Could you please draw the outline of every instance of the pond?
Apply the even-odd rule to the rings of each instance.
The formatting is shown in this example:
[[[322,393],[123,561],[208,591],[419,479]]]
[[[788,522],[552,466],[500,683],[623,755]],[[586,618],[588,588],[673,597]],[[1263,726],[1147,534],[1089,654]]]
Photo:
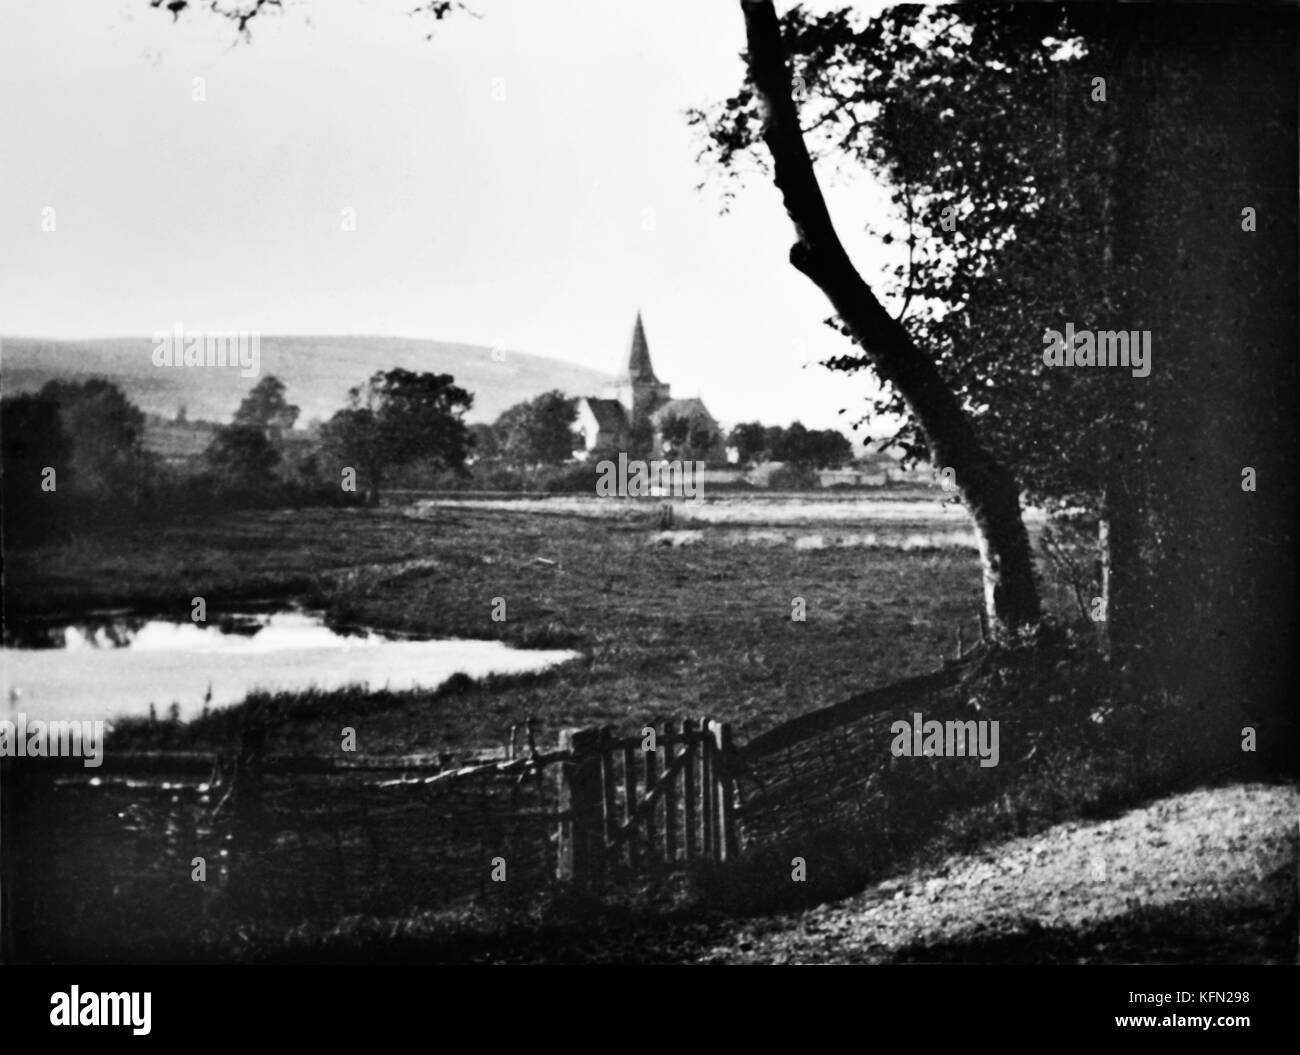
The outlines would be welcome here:
[[[361,686],[367,691],[433,690],[458,672],[474,677],[539,671],[579,656],[566,650],[519,650],[491,640],[419,640],[369,630],[329,626],[320,612],[297,609],[233,614],[202,624],[112,612],[71,622],[6,626],[4,646],[0,651],[0,719],[20,711],[32,719],[94,720],[148,714],[152,704],[161,718],[175,704],[183,721],[201,714],[205,706],[213,708],[239,703],[253,690],[281,691],[330,690]]]

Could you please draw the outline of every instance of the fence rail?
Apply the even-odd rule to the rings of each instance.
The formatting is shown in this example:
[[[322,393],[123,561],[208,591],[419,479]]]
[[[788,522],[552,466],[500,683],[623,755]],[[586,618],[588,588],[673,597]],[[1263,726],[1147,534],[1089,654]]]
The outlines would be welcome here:
[[[389,833],[363,830],[392,818],[417,816],[424,807],[432,841],[466,844],[466,861],[507,853],[509,845],[527,854],[529,875],[587,883],[706,861],[725,862],[740,853],[736,755],[728,725],[703,718],[667,721],[636,736],[618,736],[611,727],[563,730],[556,749],[539,750],[531,723],[514,727],[504,747],[470,754],[428,753],[399,756],[258,754],[247,750],[223,753],[184,751],[106,752],[99,767],[87,768],[81,758],[3,760],[22,788],[49,777],[58,787],[143,794],[149,790],[193,793],[198,813],[183,824],[229,849],[301,844],[295,832],[314,798],[327,808],[328,826],[341,853],[340,815],[356,812],[360,841],[374,846],[401,841]],[[508,831],[514,834],[489,848],[486,833]],[[377,794],[390,804],[367,813],[366,805]],[[439,798],[418,798],[421,787]],[[404,788],[416,796],[400,801]]]

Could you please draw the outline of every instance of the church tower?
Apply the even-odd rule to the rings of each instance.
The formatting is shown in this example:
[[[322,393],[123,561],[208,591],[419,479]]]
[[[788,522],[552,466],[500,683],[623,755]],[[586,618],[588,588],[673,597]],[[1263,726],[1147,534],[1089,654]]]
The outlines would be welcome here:
[[[610,395],[624,407],[634,435],[648,423],[651,414],[670,399],[671,386],[659,381],[653,370],[641,315],[638,311],[626,366],[615,379]]]

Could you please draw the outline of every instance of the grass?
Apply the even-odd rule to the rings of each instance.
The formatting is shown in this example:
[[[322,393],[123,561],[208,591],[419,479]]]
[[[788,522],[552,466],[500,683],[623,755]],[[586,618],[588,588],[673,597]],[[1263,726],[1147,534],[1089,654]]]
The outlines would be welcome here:
[[[749,830],[758,840],[740,861],[724,869],[702,868],[594,896],[559,887],[514,901],[491,892],[466,910],[383,916],[364,914],[282,930],[250,930],[229,954],[237,959],[273,962],[564,962],[651,963],[691,961],[736,943],[736,922],[808,909],[856,893],[868,885],[1007,839],[1036,834],[1058,823],[1110,818],[1159,797],[1197,787],[1293,776],[1293,760],[1244,756],[1234,744],[1241,718],[1230,710],[1190,714],[1180,700],[1121,699],[1102,668],[1065,637],[977,664],[951,688],[916,697],[868,720],[883,725],[915,706],[935,714],[976,692],[1009,724],[1003,765],[991,770],[934,765],[893,773],[879,753],[831,762],[856,775],[861,792],[818,800],[819,821],[803,824],[797,815],[784,833]],[[1078,933],[1042,930],[969,938],[949,946],[899,949],[896,960],[925,962],[1220,961],[1294,957],[1295,898],[1280,920],[1260,918],[1258,911],[1204,901],[1169,909],[1142,908]],[[809,862],[808,882],[789,883],[791,857]],[[1127,705],[1096,722],[1099,701]],[[850,723],[825,734],[842,738],[862,731]],[[878,797],[869,792],[874,778],[888,785]],[[825,784],[836,786],[836,773],[821,773]],[[1027,743],[1035,750],[1022,762]]]
[[[969,643],[978,633],[975,601],[980,579],[975,555],[964,551],[857,549],[851,552],[709,544],[678,548],[655,545],[657,506],[621,520],[461,507],[415,518],[393,511],[305,510],[270,516],[244,514],[14,554],[7,567],[9,618],[127,607],[187,618],[193,596],[206,597],[210,619],[255,599],[293,599],[326,608],[331,620],[423,635],[499,639],[513,646],[576,648],[590,659],[558,676],[484,688],[462,685],[458,694],[411,693],[350,700],[347,694],[274,707],[269,739],[276,750],[318,751],[336,745],[339,714],[355,718],[370,753],[434,750],[467,743],[500,743],[514,722],[532,715],[549,742],[564,725],[612,724],[637,729],[644,721],[702,713],[733,722],[741,739],[870,686],[935,668],[953,649],[958,623]],[[114,747],[129,747],[144,731],[124,725]],[[791,620],[793,599],[804,598],[806,622]],[[507,620],[492,621],[494,598],[504,598]],[[230,727],[218,722],[181,736],[191,746],[202,731]]]
[[[513,723],[532,715],[545,745],[565,726],[609,724],[628,730],[659,719],[703,713],[734,723],[740,743],[800,715],[937,667],[953,651],[956,626],[975,638],[976,555],[958,547],[903,550],[888,544],[847,549],[735,544],[733,524],[701,524],[693,546],[658,546],[658,505],[625,505],[613,516],[516,508],[434,507],[415,517],[393,509],[236,515],[7,554],[9,618],[128,608],[188,615],[191,597],[207,597],[210,616],[256,599],[289,599],[326,608],[331,620],[432,636],[497,638],[518,647],[575,647],[586,659],[540,675],[448,683],[436,692],[264,694],[191,723],[118,722],[108,749],[229,749],[252,723],[274,752],[333,752],[342,726],[353,726],[367,754],[433,752],[501,743]],[[895,705],[898,714],[956,712],[974,698],[1004,721],[1003,764],[995,769],[889,771],[872,743],[889,714],[869,714],[824,733],[814,770],[794,756],[761,763],[779,795],[748,790],[753,847],[724,873],[706,868],[592,895],[547,885],[509,884],[451,903],[432,878],[370,889],[310,917],[279,910],[239,917],[196,906],[183,833],[168,832],[166,853],[149,833],[165,821],[136,800],[142,819],[87,872],[85,843],[63,842],[59,860],[17,859],[35,877],[59,868],[82,880],[47,892],[25,957],[132,959],[555,961],[658,962],[691,958],[711,943],[725,942],[735,919],[840,897],[925,860],[1065,820],[1105,814],[1191,784],[1240,775],[1241,755],[1224,754],[1224,731],[1241,727],[1237,715],[1220,711],[1189,727],[1185,706],[1109,684],[1086,635],[1058,635],[963,666],[958,679]],[[388,809],[386,868],[430,860],[429,834],[390,803],[375,800],[355,823],[365,832]],[[364,852],[307,803],[302,837],[353,855]],[[122,890],[99,890],[96,877],[115,853],[124,857]],[[795,853],[820,862],[808,884],[789,884],[789,859]],[[90,903],[104,922],[92,951],[76,921]],[[793,599],[805,600],[806,622],[791,620]],[[507,620],[491,620],[495,598],[505,599]],[[825,534],[830,527],[813,523],[795,528]]]

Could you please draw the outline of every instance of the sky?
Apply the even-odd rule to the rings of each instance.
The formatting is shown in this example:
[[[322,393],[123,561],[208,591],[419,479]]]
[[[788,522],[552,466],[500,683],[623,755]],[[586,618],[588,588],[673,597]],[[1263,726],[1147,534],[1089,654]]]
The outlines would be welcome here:
[[[844,427],[865,412],[871,377],[828,372],[816,360],[845,352],[846,341],[825,326],[830,304],[786,259],[793,234],[774,187],[755,172],[723,216],[720,177],[696,159],[702,144],[684,111],[726,98],[742,83],[743,24],[736,0],[473,0],[476,13],[439,22],[409,14],[414,0],[295,0],[251,22],[251,42],[204,10],[185,11],[177,22],[144,0],[0,1],[0,335],[70,338],[149,335],[180,322],[188,329],[276,334],[393,335],[470,343],[556,357],[612,373],[624,362],[637,310],[642,312],[655,370],[677,396],[701,396],[719,420]],[[862,174],[825,173],[823,182],[839,231],[865,278],[886,295],[881,274],[901,261],[863,228],[894,226],[885,190]]]

